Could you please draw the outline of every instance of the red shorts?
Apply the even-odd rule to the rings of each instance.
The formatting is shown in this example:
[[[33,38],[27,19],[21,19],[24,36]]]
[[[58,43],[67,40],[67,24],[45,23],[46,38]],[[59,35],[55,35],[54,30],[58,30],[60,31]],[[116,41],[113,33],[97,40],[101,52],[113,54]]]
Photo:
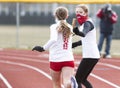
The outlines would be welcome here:
[[[50,62],[50,68],[55,71],[62,71],[60,70],[64,67],[73,67],[74,69],[75,64],[74,66],[74,61],[67,61],[63,62]]]

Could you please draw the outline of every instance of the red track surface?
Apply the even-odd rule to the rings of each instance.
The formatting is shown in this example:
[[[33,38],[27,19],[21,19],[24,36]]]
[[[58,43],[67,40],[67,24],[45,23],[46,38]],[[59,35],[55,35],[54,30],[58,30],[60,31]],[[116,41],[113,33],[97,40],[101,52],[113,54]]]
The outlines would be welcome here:
[[[48,53],[41,53],[35,52],[28,50],[15,50],[5,49],[0,51],[0,75],[3,75],[1,76],[0,77],[0,88],[7,88],[7,86],[11,86],[13,88],[52,88],[52,83],[51,78],[49,72],[49,68]],[[90,74],[89,79],[93,85],[94,88],[120,88],[120,59],[116,58],[108,59],[102,59],[101,57],[101,59],[94,69],[92,73]],[[76,55],[74,55],[75,57],[76,67],[77,67],[80,61],[81,57]],[[6,82],[2,79],[6,79],[7,83],[4,83]],[[3,77],[5,78],[2,78]]]

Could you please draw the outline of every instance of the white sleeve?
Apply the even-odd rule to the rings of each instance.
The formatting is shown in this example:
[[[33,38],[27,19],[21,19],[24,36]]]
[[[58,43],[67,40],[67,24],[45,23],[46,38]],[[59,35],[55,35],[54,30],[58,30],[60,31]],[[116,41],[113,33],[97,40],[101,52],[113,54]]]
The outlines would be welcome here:
[[[53,44],[57,41],[58,33],[58,31],[57,31],[55,26],[53,24],[50,28],[50,40],[42,47],[46,50],[48,50],[51,46]]]

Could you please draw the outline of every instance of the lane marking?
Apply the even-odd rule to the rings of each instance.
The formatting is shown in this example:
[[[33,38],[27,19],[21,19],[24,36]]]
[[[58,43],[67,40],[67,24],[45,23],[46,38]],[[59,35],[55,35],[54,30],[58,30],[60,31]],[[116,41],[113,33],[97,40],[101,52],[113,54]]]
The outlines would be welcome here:
[[[120,67],[118,66],[113,65],[105,63],[98,62],[97,64],[105,66],[118,70],[120,70]],[[76,62],[74,63],[79,64],[81,62]]]
[[[0,51],[3,51],[3,48],[0,48]]]
[[[49,54],[40,54],[42,55],[38,55],[38,57],[47,58],[49,58]]]
[[[15,51],[14,53],[10,51],[3,51],[3,48],[0,48],[1,51],[2,49],[3,53],[2,54],[0,53],[2,55],[6,54],[5,55],[7,54],[5,53],[9,54],[7,56],[11,55],[10,56],[12,55],[13,56],[19,55],[27,57],[27,56],[34,57],[38,57],[36,58],[41,57],[45,59],[47,58],[48,60],[49,54],[50,53],[43,53],[35,55],[36,54],[31,55],[30,53],[30,56],[28,51],[27,55],[25,54],[23,53],[25,52],[17,52]],[[117,57],[116,59],[111,59],[106,61],[115,62],[120,62],[120,61]],[[107,60],[103,59],[101,60],[105,61]],[[79,56],[77,56],[77,57],[81,57]],[[76,54],[75,56],[76,58]],[[27,51],[26,50],[26,52],[27,52]]]
[[[35,59],[25,58],[27,57],[23,58],[25,57],[12,57],[12,59],[13,59],[17,60],[15,59],[19,60],[23,60],[30,61],[37,62],[50,63],[48,61]],[[119,70],[120,70],[120,67],[118,66],[113,65],[105,63],[98,62],[97,64],[102,65],[113,68]],[[3,58],[7,57],[7,58],[11,56],[0,56],[1,57],[5,57]],[[79,62],[74,62],[77,64],[79,64]],[[11,59],[10,57],[9,59]]]
[[[7,56],[11,56],[15,57],[13,56],[22,57],[20,56],[27,57],[32,57],[37,58],[35,57],[39,58],[42,57],[40,58],[48,59],[49,58],[49,54],[44,54],[46,53],[42,54],[36,54],[38,55],[32,54],[27,54],[25,53],[24,55],[24,52],[20,53],[22,52],[18,53],[20,52],[15,53],[11,52],[0,52],[1,57],[2,56],[6,55]]]
[[[1,63],[12,64],[12,65],[16,65],[28,68],[38,72],[39,73],[43,74],[44,76],[51,80],[52,80],[51,76],[46,73],[43,71],[33,66],[21,63],[19,63],[8,61],[0,60]],[[65,88],[63,86],[62,84],[62,88]],[[9,88],[9,87],[8,86],[8,88]]]
[[[12,65],[16,65],[28,68],[38,72],[42,74],[51,80],[51,76],[48,75],[48,74],[41,70],[33,66],[21,63],[20,63],[9,61],[0,60],[1,63],[12,64]]]
[[[120,86],[117,85],[112,83],[113,82],[110,82],[96,75],[91,73],[90,75],[97,79],[102,81],[110,85],[115,87],[116,88],[120,88]],[[118,66],[113,65],[105,63],[98,62],[99,65],[102,65],[110,67],[115,69],[120,70],[120,67]],[[32,61],[46,63],[50,63],[47,61],[43,61],[30,59],[29,60],[24,58],[22,58],[22,60],[25,59],[23,60]],[[76,62],[77,64],[79,63],[77,62]],[[14,59],[15,59],[15,58],[14,57]],[[19,57],[19,59],[20,59],[20,58]]]
[[[45,58],[45,60],[41,60],[35,59],[33,57],[33,59],[25,57],[17,57],[13,56],[15,57],[11,56],[13,57],[9,56],[0,56],[0,57],[5,58],[11,60],[20,60],[27,61],[38,62],[49,63],[47,59],[47,62]]]
[[[115,88],[120,88],[120,86],[117,85],[107,80],[103,79],[103,78],[96,75],[92,73],[90,75],[95,78],[100,80],[114,87]]]
[[[103,78],[92,73],[90,75],[95,78],[104,82],[116,88],[120,88],[120,86],[113,83]],[[100,63],[100,65],[104,65],[115,69],[119,70],[119,67],[113,65],[102,63]],[[79,64],[77,61],[76,64]],[[99,63],[99,62],[98,61],[98,63]],[[77,68],[76,67],[76,69],[77,69]]]
[[[109,59],[105,60],[107,59],[102,59],[101,61],[113,62],[119,63],[120,61],[119,59],[111,59],[107,60]]]
[[[118,66],[113,65],[105,63],[103,63],[99,62],[98,64],[110,67],[115,69],[120,70],[120,67]]]
[[[0,78],[5,84],[8,88],[12,88],[12,87],[5,77],[0,73]]]
[[[9,64],[16,65],[28,68],[36,71],[42,74],[51,80],[53,80],[50,78],[52,77],[48,75],[48,74],[41,70],[37,68],[26,64],[13,62],[9,61],[0,60],[1,63],[5,63]],[[96,75],[92,73],[90,75],[95,78],[104,82],[116,88],[120,88],[120,86],[117,85],[104,79],[103,78]],[[8,86],[8,88],[9,88],[9,87]]]

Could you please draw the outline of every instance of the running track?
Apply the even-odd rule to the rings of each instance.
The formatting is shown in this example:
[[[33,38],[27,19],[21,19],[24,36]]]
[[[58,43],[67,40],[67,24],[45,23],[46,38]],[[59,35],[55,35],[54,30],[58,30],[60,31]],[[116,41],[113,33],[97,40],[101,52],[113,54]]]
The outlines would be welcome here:
[[[0,88],[52,88],[52,83],[51,78],[49,73],[49,69],[48,54],[47,52],[42,53],[30,51],[31,50],[21,50],[5,49],[1,49],[0,52]],[[120,88],[120,59],[116,58],[108,59],[102,59],[101,57],[101,59],[97,65],[96,65],[94,69],[90,75],[88,79],[90,80],[93,85],[94,88]],[[80,59],[81,57],[77,55],[74,55],[75,59],[76,67],[76,69],[78,65],[81,59]]]

